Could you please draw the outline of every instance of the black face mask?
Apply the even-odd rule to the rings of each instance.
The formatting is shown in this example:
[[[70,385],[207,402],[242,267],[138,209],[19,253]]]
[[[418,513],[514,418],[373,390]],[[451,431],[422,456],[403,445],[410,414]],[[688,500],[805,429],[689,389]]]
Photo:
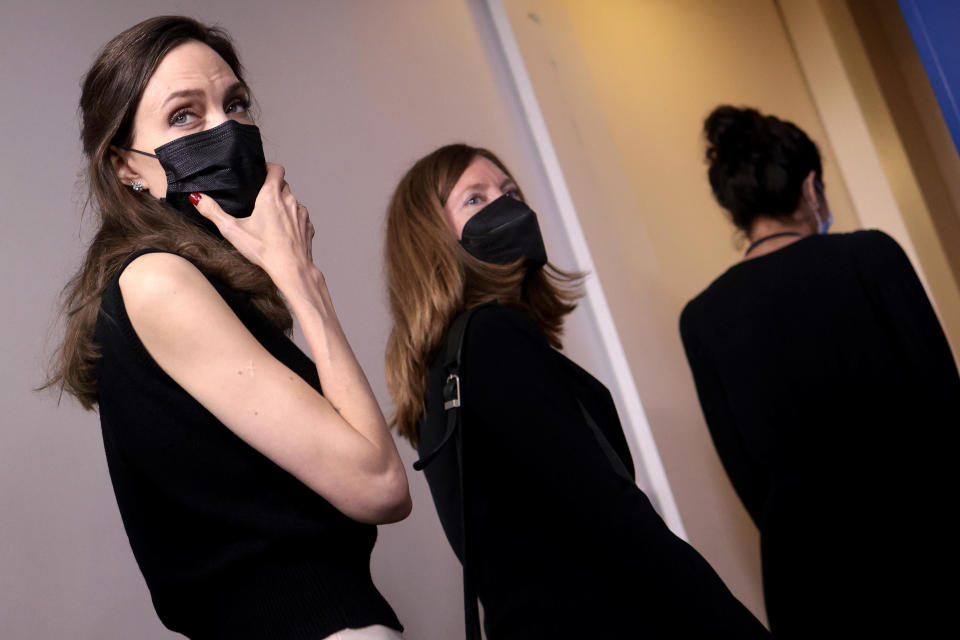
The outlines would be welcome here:
[[[247,217],[252,213],[256,198],[266,179],[266,166],[262,143],[258,127],[229,120],[223,124],[208,130],[178,138],[155,149],[155,155],[134,149],[127,149],[158,159],[166,173],[167,181],[166,201],[180,212],[209,229],[215,230],[211,222],[199,214],[188,198],[195,191],[213,198],[225,212],[235,217]]]
[[[543,266],[547,261],[545,248],[535,213],[523,202],[505,194],[489,204],[467,221],[462,230],[461,244],[467,252],[480,260],[495,264],[507,264],[522,258],[526,267],[531,271]]]

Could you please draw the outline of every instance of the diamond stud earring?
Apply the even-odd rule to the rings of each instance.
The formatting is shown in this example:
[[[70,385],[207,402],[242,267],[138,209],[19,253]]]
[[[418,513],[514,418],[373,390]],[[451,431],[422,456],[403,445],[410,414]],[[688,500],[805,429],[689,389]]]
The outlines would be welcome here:
[[[143,185],[141,180],[134,180],[136,181],[131,181],[130,185],[132,189],[136,192],[140,192],[143,191]]]

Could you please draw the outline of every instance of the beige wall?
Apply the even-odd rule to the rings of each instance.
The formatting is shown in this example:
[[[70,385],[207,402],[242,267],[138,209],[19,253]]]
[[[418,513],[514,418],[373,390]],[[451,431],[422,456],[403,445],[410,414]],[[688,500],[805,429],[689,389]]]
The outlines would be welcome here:
[[[504,2],[572,193],[584,231],[605,290],[691,543],[710,561],[738,597],[759,616],[764,617],[756,531],[731,488],[710,442],[678,335],[677,320],[683,305],[738,258],[742,249],[708,188],[700,130],[704,118],[716,104],[750,105],[796,122],[817,141],[824,156],[825,178],[838,232],[857,228],[858,221],[775,3],[771,0],[671,0],[653,1],[607,0],[603,3],[509,0]]]
[[[956,203],[958,171],[956,152],[938,109],[895,2],[851,2],[778,0],[814,101],[838,158],[842,174],[863,226],[882,229],[895,238],[910,256],[936,308],[956,356],[960,347],[960,290],[957,285],[960,265],[955,249],[960,238],[960,219]]]
[[[960,158],[896,0],[849,0],[845,3],[823,5],[834,39],[847,44],[843,59],[858,91],[858,98],[874,139],[878,140],[878,150],[899,207],[918,252],[918,258],[930,282],[930,292],[937,304],[941,319],[956,357],[960,357],[960,197]],[[854,72],[852,68],[862,59],[869,60],[869,69]]]

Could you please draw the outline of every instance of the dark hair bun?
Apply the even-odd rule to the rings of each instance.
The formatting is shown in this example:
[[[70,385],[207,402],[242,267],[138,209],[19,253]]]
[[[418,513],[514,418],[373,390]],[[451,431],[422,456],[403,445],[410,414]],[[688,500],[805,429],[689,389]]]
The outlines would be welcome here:
[[[788,217],[795,212],[799,203],[803,181],[810,171],[815,171],[819,179],[822,172],[820,156],[816,146],[803,131],[794,124],[769,115],[764,115],[751,108],[738,108],[723,104],[712,111],[704,123],[704,131],[708,144],[705,156],[709,164],[709,180],[718,203],[730,212],[735,226],[747,231],[757,216]]]

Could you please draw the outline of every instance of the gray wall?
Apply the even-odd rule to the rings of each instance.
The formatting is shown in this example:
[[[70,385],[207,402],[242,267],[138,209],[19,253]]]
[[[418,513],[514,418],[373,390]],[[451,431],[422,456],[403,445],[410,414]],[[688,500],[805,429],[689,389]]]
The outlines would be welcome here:
[[[184,13],[226,27],[235,37],[259,103],[268,159],[283,163],[296,196],[309,205],[317,232],[314,255],[324,271],[346,330],[385,411],[391,406],[383,376],[383,351],[389,324],[381,275],[382,218],[389,192],[412,161],[440,144],[461,140],[494,148],[514,171],[541,217],[551,258],[562,267],[572,264],[546,187],[481,3],[473,0],[382,0],[268,3],[230,0],[156,3],[145,0],[106,0],[76,3],[6,2],[0,19],[0,145],[0,192],[3,204],[0,352],[4,365],[0,371],[0,632],[6,640],[46,638],[136,638],[146,640],[173,637],[157,620],[124,534],[106,469],[96,414],[83,412],[73,400],[30,391],[42,380],[45,361],[58,335],[52,325],[58,291],[77,265],[90,227],[79,222],[83,195],[76,109],[80,79],[100,46],[118,32],[156,13]],[[408,638],[451,638],[461,633],[459,568],[443,537],[422,474],[410,472],[415,512],[403,523],[382,528],[373,559],[375,579],[406,625]],[[568,326],[568,352],[607,383],[611,381],[606,364],[595,359],[597,336],[586,315],[577,311]],[[409,466],[415,456],[407,443],[399,446]]]

